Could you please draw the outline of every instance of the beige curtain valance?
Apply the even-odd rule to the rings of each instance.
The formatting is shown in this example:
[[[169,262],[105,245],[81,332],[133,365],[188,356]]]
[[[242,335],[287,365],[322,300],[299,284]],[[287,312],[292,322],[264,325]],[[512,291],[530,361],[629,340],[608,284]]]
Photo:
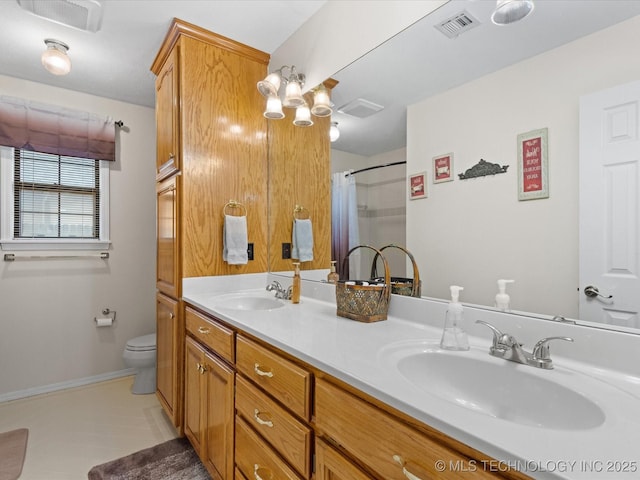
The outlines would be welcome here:
[[[113,121],[98,116],[94,114],[7,96],[0,96],[0,145],[52,154],[111,161],[115,161],[115,125]]]

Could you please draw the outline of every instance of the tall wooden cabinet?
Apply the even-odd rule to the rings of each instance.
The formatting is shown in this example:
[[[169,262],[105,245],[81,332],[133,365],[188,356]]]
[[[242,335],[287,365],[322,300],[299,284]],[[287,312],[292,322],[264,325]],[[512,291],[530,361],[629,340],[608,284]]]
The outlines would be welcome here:
[[[158,364],[157,394],[165,410],[180,432],[183,426],[184,366],[185,331],[181,301],[182,279],[191,277],[263,272],[267,271],[267,203],[267,124],[261,113],[264,101],[255,84],[266,75],[269,55],[175,18],[150,70],[156,75],[157,182],[157,272],[158,306],[157,310]],[[245,265],[229,265],[222,260],[224,207],[231,199],[242,203],[247,211],[248,242],[253,244],[254,258]],[[170,301],[174,312],[166,313]]]

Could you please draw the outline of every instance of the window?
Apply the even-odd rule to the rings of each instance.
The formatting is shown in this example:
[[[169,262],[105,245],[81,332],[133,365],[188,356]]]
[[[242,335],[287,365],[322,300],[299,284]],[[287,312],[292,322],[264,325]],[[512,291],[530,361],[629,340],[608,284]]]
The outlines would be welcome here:
[[[108,190],[109,169],[105,161],[57,155],[0,146],[2,186],[2,249],[98,249],[108,247]]]

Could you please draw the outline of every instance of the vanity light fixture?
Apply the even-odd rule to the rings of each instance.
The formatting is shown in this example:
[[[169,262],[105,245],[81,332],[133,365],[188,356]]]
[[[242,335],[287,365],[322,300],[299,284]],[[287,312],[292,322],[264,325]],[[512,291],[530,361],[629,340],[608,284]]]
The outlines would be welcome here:
[[[55,75],[65,75],[69,73],[71,68],[71,61],[67,54],[69,47],[68,45],[58,40],[52,39],[45,39],[44,42],[47,48],[43,53],[41,57],[41,61],[46,70]]]
[[[340,132],[337,126],[339,122],[331,122],[330,131],[329,129],[330,142],[334,142],[338,140],[340,136]]]
[[[265,110],[263,114],[267,119],[280,119],[285,117],[281,107],[296,108],[296,115],[293,123],[297,126],[310,126],[314,124],[310,114],[320,117],[330,116],[332,112],[330,99],[328,90],[322,84],[312,90],[314,99],[313,105],[310,109],[302,93],[305,80],[305,75],[296,71],[296,67],[286,65],[273,72],[257,83],[258,90],[267,100]]]
[[[495,9],[491,16],[492,22],[497,25],[507,25],[521,20],[533,12],[534,8],[534,4],[533,0],[497,0],[497,4]]]

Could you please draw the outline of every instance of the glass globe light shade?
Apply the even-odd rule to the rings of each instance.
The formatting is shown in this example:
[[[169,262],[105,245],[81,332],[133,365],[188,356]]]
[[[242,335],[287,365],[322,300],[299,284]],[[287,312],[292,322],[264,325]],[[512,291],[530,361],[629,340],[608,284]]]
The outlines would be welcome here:
[[[65,43],[56,40],[48,39],[44,41],[48,48],[42,53],[41,61],[46,70],[55,75],[65,75],[69,73],[71,68],[71,62],[66,52],[69,48]]]

